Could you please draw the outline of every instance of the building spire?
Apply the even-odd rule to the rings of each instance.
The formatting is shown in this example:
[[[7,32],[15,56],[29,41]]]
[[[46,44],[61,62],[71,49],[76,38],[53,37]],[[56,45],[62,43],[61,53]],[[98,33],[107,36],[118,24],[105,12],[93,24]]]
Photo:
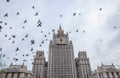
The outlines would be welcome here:
[[[63,29],[62,31],[61,23],[59,26],[58,35],[63,35],[64,33]]]

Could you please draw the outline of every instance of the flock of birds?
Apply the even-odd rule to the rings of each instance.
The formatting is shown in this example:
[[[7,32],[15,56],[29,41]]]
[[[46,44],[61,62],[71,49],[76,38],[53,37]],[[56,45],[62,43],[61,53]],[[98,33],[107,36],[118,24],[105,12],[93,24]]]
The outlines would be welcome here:
[[[43,47],[41,46],[46,43],[44,42],[49,40],[48,39],[47,36],[50,35],[50,34],[55,32],[55,29],[53,29],[47,34],[43,34],[43,35],[45,39],[41,41],[41,44],[39,44],[39,47]],[[15,34],[9,36],[9,34],[5,34],[4,37],[8,38],[8,40],[13,40],[12,43],[13,44],[15,44],[16,40],[15,42],[15,37],[16,39],[17,35],[13,35]],[[7,55],[1,52],[4,50],[1,46],[0,48],[0,59],[7,57],[5,58],[9,59],[11,57],[7,56],[5,56]],[[6,25],[8,25],[6,22],[0,21],[0,33],[1,35],[2,31]],[[39,19],[37,22],[37,27],[42,27],[43,25],[42,26],[42,21]],[[18,47],[17,45],[14,51],[17,53],[15,55],[17,56],[19,51],[20,51],[19,45]],[[27,34],[25,34],[24,38],[21,39],[21,41],[23,41],[27,39],[30,35],[29,33]],[[35,44],[35,40],[33,39],[32,39],[28,42],[30,42],[30,46],[31,45]],[[5,13],[3,17],[6,18],[10,17],[9,16],[9,13]],[[27,53],[21,55],[24,57],[27,57],[31,55],[29,53],[25,54]],[[13,61],[16,62],[20,60],[16,57],[13,57]],[[81,15],[81,13],[78,13],[74,12],[72,16]],[[26,18],[25,20],[24,18],[23,23],[23,24],[28,23]],[[33,52],[34,51],[34,47],[30,48],[30,51]],[[36,12],[34,16],[38,16],[39,12]],[[79,29],[76,29],[75,31],[76,33],[79,32]],[[27,59],[23,59],[23,62],[27,62]],[[20,12],[17,12],[16,15],[20,15]],[[35,6],[30,7],[33,9],[35,9]],[[83,30],[82,33],[85,33],[87,31]],[[99,8],[99,11],[102,11],[102,8]],[[9,28],[11,31],[13,27],[9,27]],[[44,30],[41,30],[41,33],[44,33]],[[61,14],[60,17],[61,18],[64,16]],[[117,27],[116,26],[112,27],[116,29]],[[10,2],[10,0],[5,0],[8,2]],[[26,26],[21,27],[24,29],[25,27]],[[72,33],[70,30],[68,33]],[[103,41],[103,39],[99,40],[102,41]]]

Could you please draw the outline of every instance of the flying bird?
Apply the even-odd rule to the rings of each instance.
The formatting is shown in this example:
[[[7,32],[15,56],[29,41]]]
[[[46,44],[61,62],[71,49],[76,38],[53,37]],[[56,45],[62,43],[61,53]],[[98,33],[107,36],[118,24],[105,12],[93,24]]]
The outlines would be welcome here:
[[[85,30],[83,30],[83,33],[85,33]]]
[[[16,15],[19,15],[19,12],[17,12]]]
[[[0,51],[2,51],[2,48],[0,48]]]
[[[24,23],[27,23],[27,20],[25,18]]]
[[[3,24],[6,25],[7,25],[7,23]]]
[[[114,26],[115,29],[118,27]]]
[[[36,6],[32,6],[33,10],[35,7]]]
[[[28,36],[28,34],[26,34],[25,38],[29,37]]]
[[[37,26],[37,27],[41,27],[42,25],[41,26],[42,22],[40,22]]]
[[[3,29],[1,25],[0,26],[0,33],[2,28]]]
[[[77,28],[76,32],[80,31],[78,30]]]
[[[33,51],[33,49],[32,47],[30,51]]]
[[[1,24],[3,22],[1,21],[0,21]]]
[[[73,13],[73,16],[77,15],[75,14],[77,13]]]
[[[7,37],[7,34],[5,34],[5,37]]]
[[[63,15],[60,15],[60,17],[63,17]]]
[[[8,13],[7,12],[4,16],[4,17],[8,17]]]
[[[10,0],[5,0],[8,2],[10,2]]]
[[[16,36],[14,35],[10,35],[14,38],[16,38]]]
[[[12,27],[9,28],[12,29]]]
[[[35,16],[38,16],[38,12],[36,12]]]
[[[16,41],[12,41],[12,44],[16,43],[14,42]]]
[[[31,40],[31,45],[34,44],[35,44],[35,40]]]
[[[15,51],[18,52],[16,51],[20,51],[19,50],[18,46]]]
[[[102,8],[99,8],[99,11],[102,11]]]

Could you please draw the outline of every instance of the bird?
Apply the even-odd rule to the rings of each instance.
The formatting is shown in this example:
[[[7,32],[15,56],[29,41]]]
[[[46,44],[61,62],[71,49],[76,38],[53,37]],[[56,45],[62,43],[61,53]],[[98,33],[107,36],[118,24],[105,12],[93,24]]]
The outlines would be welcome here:
[[[27,20],[25,18],[24,23],[27,23]]]
[[[7,23],[3,24],[6,25],[7,25]]]
[[[40,43],[39,47],[43,46],[41,45]]]
[[[10,0],[5,0],[8,2],[10,2]]]
[[[16,41],[12,41],[12,44],[16,43],[14,42]]]
[[[33,10],[35,7],[36,6],[32,6]]]
[[[36,43],[35,42],[34,40],[31,40],[31,45]]]
[[[3,22],[1,21],[0,21],[1,24]]]
[[[77,15],[75,14],[77,13],[73,13],[73,16]]]
[[[41,27],[42,25],[41,26],[42,23],[42,22],[38,24],[37,27]]]
[[[40,32],[43,33],[43,31]]]
[[[16,36],[14,35],[10,35],[14,38],[16,38]]]
[[[38,12],[35,12],[37,13],[33,16],[38,16]]]
[[[117,28],[115,25],[114,28]]]
[[[81,13],[77,14],[80,15],[81,15]]]
[[[5,37],[7,37],[7,34],[5,34]]]
[[[19,50],[18,46],[15,51],[18,52],[16,51],[20,51]]]
[[[32,47],[30,51],[33,51],[33,49]]]
[[[24,29],[25,27],[26,26],[21,27]]]
[[[26,39],[28,36],[28,34],[26,34],[25,37]]]
[[[39,24],[41,22],[40,19],[39,19],[37,23]]]
[[[16,15],[19,15],[19,12],[17,12]]]
[[[2,48],[0,48],[0,51],[2,51]]]
[[[99,8],[99,11],[102,11],[102,8]]]
[[[1,25],[0,26],[0,33],[2,28],[3,29]]]
[[[7,12],[4,16],[4,17],[8,17],[8,13]]]
[[[11,40],[11,37],[8,39]]]
[[[61,17],[63,17],[62,13],[60,16]]]
[[[54,28],[53,30],[52,28],[52,32],[55,32]]]
[[[12,27],[9,28],[12,29]]]
[[[80,31],[78,30],[77,28],[76,32]]]
[[[24,41],[24,38],[21,40]]]
[[[85,33],[85,30],[83,30],[83,33]]]
[[[44,35],[44,37],[47,37],[47,35]]]

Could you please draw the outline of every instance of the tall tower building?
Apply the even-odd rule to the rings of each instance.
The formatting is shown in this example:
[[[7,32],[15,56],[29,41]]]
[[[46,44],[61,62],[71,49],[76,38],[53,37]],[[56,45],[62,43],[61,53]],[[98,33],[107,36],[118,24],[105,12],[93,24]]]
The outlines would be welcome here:
[[[54,32],[53,36],[53,40],[51,41],[50,42],[49,49],[48,64],[48,69],[47,78],[77,78],[76,75],[76,68],[75,64],[74,55],[72,41],[69,41],[69,39],[68,34],[64,34],[64,32],[61,27],[60,27],[56,35]]]
[[[79,52],[78,54],[78,58],[76,60],[76,66],[77,74],[77,78],[91,78],[91,68],[89,58],[87,56],[86,52]]]
[[[43,51],[38,51],[37,50],[36,55],[34,59],[32,71],[33,71],[33,76],[34,74],[35,78],[45,78],[45,74],[44,73],[46,68],[46,64],[45,60],[44,53]]]

